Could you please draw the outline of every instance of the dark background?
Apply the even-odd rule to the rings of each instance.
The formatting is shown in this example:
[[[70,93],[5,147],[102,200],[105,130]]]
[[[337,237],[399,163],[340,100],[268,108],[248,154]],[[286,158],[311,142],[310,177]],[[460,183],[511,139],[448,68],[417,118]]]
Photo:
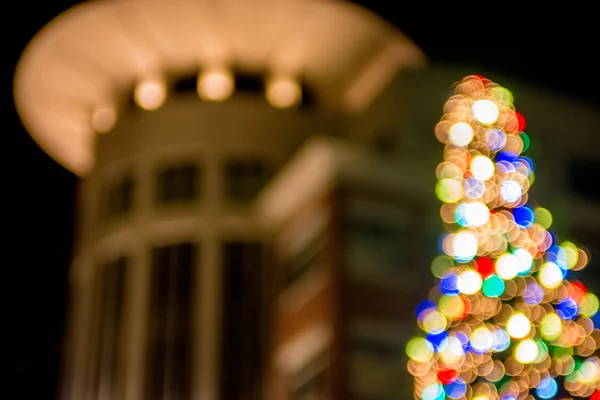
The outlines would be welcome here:
[[[1,192],[8,218],[5,231],[9,238],[4,247],[2,290],[7,299],[3,322],[6,350],[1,358],[9,387],[4,389],[1,397],[9,399],[55,399],[58,390],[67,290],[67,270],[70,259],[76,178],[42,152],[25,131],[19,120],[12,101],[12,79],[18,59],[25,46],[37,31],[54,17],[77,2],[64,0],[41,2],[22,1],[13,3],[4,12],[6,33],[4,41],[8,55],[5,73],[8,128],[5,133],[4,176]],[[398,7],[396,1],[356,1],[379,14],[400,28],[422,48],[431,61],[474,66],[537,84],[577,99],[585,99],[600,106],[600,85],[595,73],[598,69],[597,56],[599,36],[596,21],[582,19],[581,15],[564,16],[557,13],[551,15],[545,10],[525,16],[517,9],[499,4],[488,11],[477,8],[455,7],[451,10],[411,7]]]

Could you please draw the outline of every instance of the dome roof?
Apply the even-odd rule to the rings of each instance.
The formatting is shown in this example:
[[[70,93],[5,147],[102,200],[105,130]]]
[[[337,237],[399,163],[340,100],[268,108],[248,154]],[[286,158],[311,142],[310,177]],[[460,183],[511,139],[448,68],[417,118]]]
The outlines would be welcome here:
[[[31,135],[46,152],[65,167],[78,175],[85,175],[93,166],[94,129],[91,122],[94,109],[115,105],[120,95],[141,79],[211,67],[233,66],[243,70],[302,77],[323,105],[347,112],[361,112],[401,67],[417,67],[425,61],[423,54],[411,41],[381,19],[356,5],[339,1],[315,0],[99,0],[80,4],[60,15],[43,28],[29,44],[19,62],[14,84],[15,100],[18,112]]]

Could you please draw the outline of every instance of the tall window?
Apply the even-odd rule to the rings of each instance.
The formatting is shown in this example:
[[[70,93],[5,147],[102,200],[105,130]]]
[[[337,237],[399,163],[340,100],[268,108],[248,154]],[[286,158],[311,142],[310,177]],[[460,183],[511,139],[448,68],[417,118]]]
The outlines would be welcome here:
[[[262,341],[263,333],[265,329],[263,295],[265,288],[263,284],[263,255],[261,243],[245,242],[226,242],[223,246],[223,296],[221,366],[221,395],[222,399],[261,400],[260,389],[263,350]]]
[[[158,170],[156,188],[156,200],[159,204],[192,202],[197,199],[199,195],[201,174],[198,166],[194,164],[187,164],[168,167]]]
[[[134,183],[132,175],[128,175],[107,186],[105,192],[104,198],[103,215],[107,217],[119,216],[125,214],[130,211],[133,205],[133,201]]]
[[[147,381],[146,400],[176,399],[183,400],[191,398],[191,380],[193,320],[194,278],[197,253],[197,245],[190,243],[183,243],[174,245],[154,248],[152,255],[152,264],[148,350]]]
[[[264,186],[267,179],[267,167],[263,161],[255,159],[249,160],[232,160],[226,163],[224,172],[225,186],[225,195],[227,199],[234,201],[245,202],[253,200]]]
[[[346,254],[350,272],[355,279],[366,279],[378,282],[400,277],[409,265],[413,265],[415,236],[410,224],[409,211],[389,206],[382,202],[353,199],[349,201],[345,235],[347,240],[347,249]]]
[[[128,261],[124,256],[100,266],[96,273],[91,320],[92,325],[90,342],[91,346],[91,356],[87,359],[90,364],[88,370],[89,381],[88,388],[89,398],[122,398],[122,379],[124,371],[122,363],[124,350],[123,343],[123,308],[125,296],[125,278]]]

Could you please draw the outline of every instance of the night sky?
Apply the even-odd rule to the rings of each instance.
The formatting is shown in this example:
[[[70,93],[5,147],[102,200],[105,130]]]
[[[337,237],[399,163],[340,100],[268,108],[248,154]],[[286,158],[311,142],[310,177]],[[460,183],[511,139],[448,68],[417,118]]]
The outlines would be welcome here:
[[[76,1],[53,1],[39,2],[19,1],[11,5],[4,15],[8,33],[5,38],[10,66],[5,72],[7,87],[5,99],[9,105],[7,137],[8,143],[5,148],[5,183],[2,191],[8,217],[3,268],[8,273],[2,281],[7,306],[3,326],[8,333],[5,352],[1,358],[8,389],[4,386],[1,397],[8,399],[52,399],[57,397],[61,351],[64,347],[63,336],[67,290],[66,277],[70,258],[74,208],[75,178],[42,152],[24,130],[13,106],[11,85],[17,60],[26,44],[41,27],[62,11],[73,5]],[[445,13],[440,9],[434,10],[394,7],[395,1],[359,1],[399,27],[421,47],[432,61],[470,65],[522,79],[566,93],[574,98],[585,98],[600,105],[600,84],[596,77],[598,42],[597,22],[585,21],[580,17],[521,15],[518,10],[507,7],[497,7],[491,12],[479,9],[467,9]]]

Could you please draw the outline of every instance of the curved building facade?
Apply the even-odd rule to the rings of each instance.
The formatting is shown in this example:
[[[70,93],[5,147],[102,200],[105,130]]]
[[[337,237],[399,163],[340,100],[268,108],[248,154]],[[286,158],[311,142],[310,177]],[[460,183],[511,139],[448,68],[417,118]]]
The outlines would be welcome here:
[[[269,307],[272,291],[264,230],[250,206],[260,189],[308,136],[320,132],[343,137],[400,68],[420,66],[425,59],[417,47],[380,19],[350,4],[331,1],[168,1],[108,0],[81,4],[56,18],[37,35],[22,55],[15,79],[15,100],[23,122],[37,143],[61,165],[82,177],[79,188],[75,254],[71,270],[72,306],[62,394],[64,399],[264,399],[263,371],[268,359]]]

